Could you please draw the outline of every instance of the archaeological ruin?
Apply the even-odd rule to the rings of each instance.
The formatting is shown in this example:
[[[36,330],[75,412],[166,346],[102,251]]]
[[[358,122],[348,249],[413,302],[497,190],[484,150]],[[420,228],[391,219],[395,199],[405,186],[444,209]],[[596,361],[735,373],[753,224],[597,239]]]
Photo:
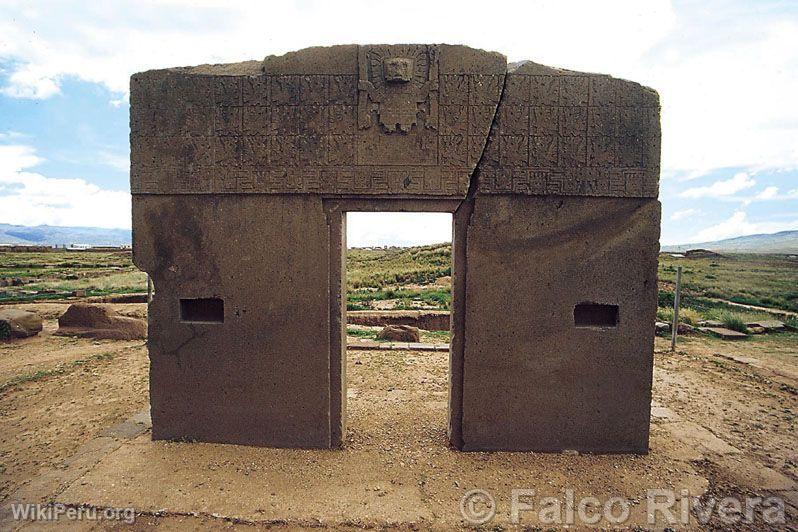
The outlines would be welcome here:
[[[354,211],[433,211],[453,213],[453,275],[448,432],[451,444],[460,450],[576,451],[603,453],[644,453],[648,450],[660,209],[658,194],[660,141],[659,102],[655,91],[632,82],[525,62],[510,65],[497,53],[450,45],[351,45],[307,49],[259,61],[147,71],[131,77],[131,173],[134,261],[153,278],[157,292],[149,308],[150,396],[154,438],[283,447],[331,448],[343,444],[346,426],[344,259],[346,213]]]

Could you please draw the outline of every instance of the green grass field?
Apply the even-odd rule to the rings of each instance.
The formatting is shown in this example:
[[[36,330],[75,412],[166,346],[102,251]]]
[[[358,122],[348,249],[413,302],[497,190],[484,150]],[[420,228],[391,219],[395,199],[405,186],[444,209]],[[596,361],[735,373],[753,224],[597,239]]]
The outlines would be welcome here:
[[[687,323],[709,318],[731,323],[736,319],[747,320],[761,317],[761,313],[742,311],[723,302],[735,302],[794,312],[798,311],[798,257],[781,255],[729,255],[699,258],[674,257],[669,254],[661,254],[659,263],[660,319],[666,319],[673,299],[674,279],[677,266],[683,267],[683,320]],[[425,308],[449,309],[451,304],[451,247],[448,243],[408,248],[368,248],[350,249],[347,253],[347,303],[350,310],[370,309],[383,302],[396,309]],[[71,294],[75,290],[85,290],[88,295],[106,295],[118,293],[140,293],[146,291],[146,275],[132,264],[130,252],[56,252],[34,253],[0,252],[0,281],[19,280],[22,285],[0,287],[0,302],[55,299]]]
[[[449,310],[451,302],[451,284],[448,279],[451,275],[451,244],[438,244],[408,248],[357,248],[347,250],[347,309],[352,310],[362,310],[373,308],[374,302],[391,300],[393,309],[408,309],[426,307]]]
[[[347,250],[347,289],[372,288],[411,284],[426,284],[434,282],[438,278],[451,275],[451,247],[448,243],[410,248],[391,247],[387,248],[357,248]]]
[[[672,292],[677,266],[682,266],[682,289],[688,300],[697,300],[700,305],[702,299],[720,299],[728,301],[789,311],[798,312],[798,257],[782,255],[725,255],[720,257],[702,258],[689,258],[673,257],[668,254],[660,254],[658,278],[659,276],[660,289],[666,292]]]
[[[146,292],[146,274],[138,270],[133,264],[130,252],[70,252],[54,251],[50,252],[0,252],[0,279],[3,284],[12,284],[12,286],[0,286],[0,301],[31,301],[63,298],[76,290],[85,290],[88,296],[122,293],[135,293]]]

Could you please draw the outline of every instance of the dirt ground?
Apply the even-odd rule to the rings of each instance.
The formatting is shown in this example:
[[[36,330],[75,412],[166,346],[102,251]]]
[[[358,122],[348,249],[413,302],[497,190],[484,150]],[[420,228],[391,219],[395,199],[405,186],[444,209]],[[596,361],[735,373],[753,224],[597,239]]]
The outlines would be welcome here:
[[[348,355],[348,429],[345,448],[337,451],[280,450],[204,444],[151,442],[147,431],[104,450],[72,480],[51,487],[39,480],[51,471],[65,472],[112,427],[147,408],[147,356],[144,342],[95,341],[52,336],[60,308],[57,303],[31,305],[48,318],[40,337],[0,343],[0,500],[7,504],[27,489],[45,500],[108,507],[134,506],[139,512],[134,529],[287,527],[447,529],[469,526],[458,506],[468,489],[481,488],[496,496],[497,515],[487,526],[511,528],[510,499],[513,488],[533,488],[540,494],[559,496],[567,489],[601,498],[618,495],[634,502],[630,522],[647,528],[642,501],[647,488],[686,489],[705,498],[777,495],[786,501],[787,526],[796,526],[798,463],[798,333],[781,333],[733,343],[701,337],[683,338],[676,353],[669,352],[665,340],[656,341],[651,453],[646,456],[588,456],[523,453],[458,453],[448,448],[446,436],[447,352],[350,351]],[[119,522],[63,523],[77,529],[118,527]],[[141,316],[143,305],[118,305],[124,314]],[[690,521],[694,528],[724,527],[715,517],[706,524]],[[521,525],[540,526],[535,515],[525,514]],[[762,521],[735,528],[762,529]]]

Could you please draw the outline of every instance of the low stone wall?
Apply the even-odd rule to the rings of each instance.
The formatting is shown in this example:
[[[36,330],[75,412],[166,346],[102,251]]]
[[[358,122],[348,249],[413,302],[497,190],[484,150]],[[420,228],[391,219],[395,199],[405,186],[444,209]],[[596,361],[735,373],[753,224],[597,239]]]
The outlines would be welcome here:
[[[450,313],[447,311],[420,311],[403,310],[399,311],[347,311],[347,324],[375,326],[396,325],[411,325],[422,329],[431,331],[450,330]]]

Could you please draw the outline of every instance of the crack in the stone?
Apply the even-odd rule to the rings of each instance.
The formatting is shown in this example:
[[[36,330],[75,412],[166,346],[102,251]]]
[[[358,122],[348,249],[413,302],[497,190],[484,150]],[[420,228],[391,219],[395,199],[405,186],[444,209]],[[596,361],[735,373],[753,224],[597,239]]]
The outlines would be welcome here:
[[[477,193],[479,181],[479,168],[485,156],[487,145],[493,133],[498,127],[498,122],[499,110],[504,98],[507,78],[510,72],[509,65],[504,75],[498,101],[491,121],[490,127],[487,133],[478,159],[470,176],[469,185],[466,196],[462,201],[458,209],[465,203],[471,201]]]
[[[460,355],[459,369],[458,396],[455,400],[460,403],[454,410],[454,414],[449,429],[451,441],[455,448],[463,450],[465,446],[463,435],[464,365],[464,358],[466,350],[465,325],[465,286],[467,281],[468,271],[467,261],[463,260],[467,254],[467,237],[455,235],[453,243],[453,259],[458,263],[457,270],[454,274],[457,281],[453,287],[453,312],[461,315],[459,319],[463,320],[459,327],[453,324],[453,334],[455,329],[460,332],[460,339],[451,338],[450,357]],[[462,220],[456,224],[466,228],[470,225],[471,217],[473,213],[474,199],[478,190],[479,178],[479,169],[485,156],[487,146],[492,134],[498,127],[497,121],[500,109],[504,96],[509,69],[504,76],[498,101],[478,159],[471,174],[467,193],[454,212],[454,218]],[[460,261],[455,260],[457,256],[461,257]]]

